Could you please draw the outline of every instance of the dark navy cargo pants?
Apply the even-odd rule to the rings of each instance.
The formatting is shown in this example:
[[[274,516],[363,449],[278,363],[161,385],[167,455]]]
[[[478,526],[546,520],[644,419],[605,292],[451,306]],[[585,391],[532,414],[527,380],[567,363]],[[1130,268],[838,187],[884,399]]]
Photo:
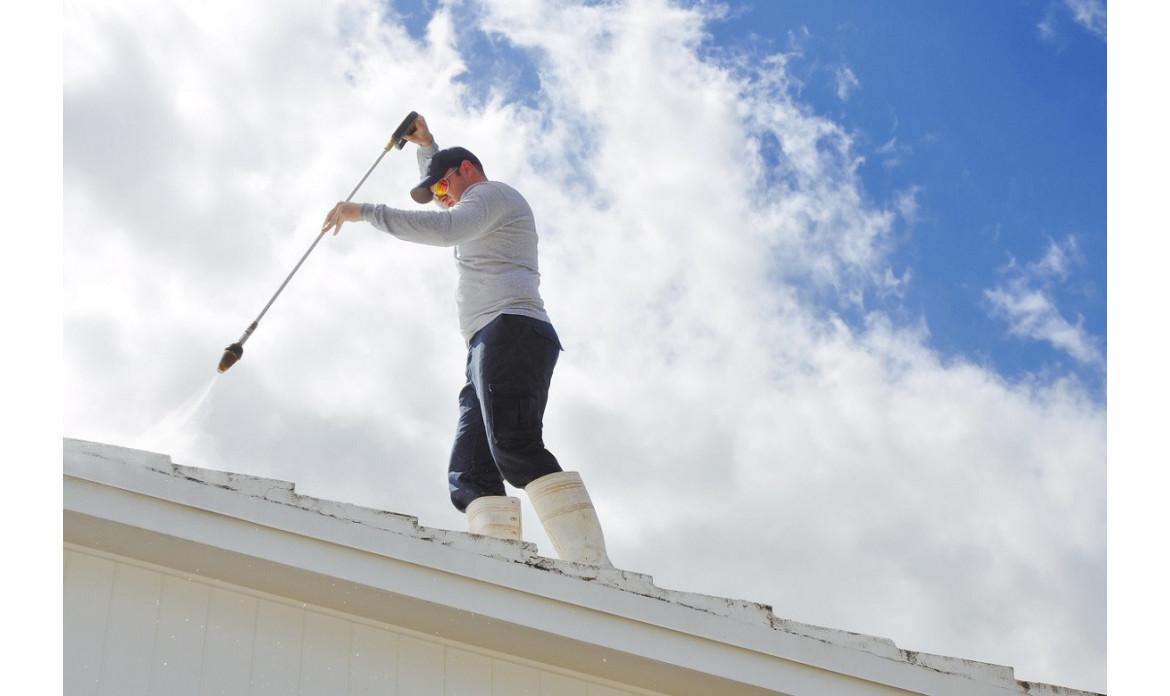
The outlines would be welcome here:
[[[525,316],[502,314],[474,335],[468,347],[466,382],[459,395],[460,414],[448,472],[451,501],[461,512],[477,497],[505,495],[504,481],[520,489],[535,479],[562,470],[554,455],[545,448],[542,435],[543,419],[552,375],[562,346],[552,324]]]

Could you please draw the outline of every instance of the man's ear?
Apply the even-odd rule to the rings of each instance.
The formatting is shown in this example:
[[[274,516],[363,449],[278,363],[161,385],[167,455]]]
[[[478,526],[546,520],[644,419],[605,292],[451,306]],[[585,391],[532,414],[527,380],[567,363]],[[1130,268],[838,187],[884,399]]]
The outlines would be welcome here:
[[[463,175],[472,177],[472,181],[485,180],[486,182],[486,179],[470,160],[463,160],[460,164],[460,171]]]

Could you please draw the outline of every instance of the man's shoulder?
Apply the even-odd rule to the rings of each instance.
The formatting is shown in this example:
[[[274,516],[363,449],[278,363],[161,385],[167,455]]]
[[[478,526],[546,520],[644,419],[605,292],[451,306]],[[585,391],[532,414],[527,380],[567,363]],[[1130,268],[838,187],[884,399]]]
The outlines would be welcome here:
[[[474,188],[481,187],[485,187],[486,189],[493,190],[512,195],[520,196],[522,197],[518,190],[506,183],[498,180],[486,180],[472,186]]]
[[[514,205],[522,205],[528,208],[528,203],[524,197],[518,190],[506,183],[494,180],[487,180],[475,184],[468,188],[464,195],[471,195],[488,200],[494,199],[499,202]]]

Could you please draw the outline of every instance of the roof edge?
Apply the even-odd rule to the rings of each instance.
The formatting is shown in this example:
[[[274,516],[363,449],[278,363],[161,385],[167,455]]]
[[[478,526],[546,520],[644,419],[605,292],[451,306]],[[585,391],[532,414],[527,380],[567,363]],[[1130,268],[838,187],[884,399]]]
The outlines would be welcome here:
[[[535,544],[505,540],[419,525],[418,517],[298,494],[294,482],[176,464],[169,455],[64,437],[64,475],[199,508],[200,500],[192,500],[193,485],[303,512],[317,514],[380,532],[470,553],[493,560],[532,567],[638,597],[643,597],[780,634],[813,640],[824,645],[862,653],[894,663],[958,677],[994,689],[995,693],[1048,694],[1055,696],[1089,696],[1093,693],[1057,686],[1016,680],[1012,667],[901,649],[890,639],[817,626],[776,617],[769,605],[738,599],[725,598],[657,587],[650,575],[619,569],[601,569],[541,556]]]

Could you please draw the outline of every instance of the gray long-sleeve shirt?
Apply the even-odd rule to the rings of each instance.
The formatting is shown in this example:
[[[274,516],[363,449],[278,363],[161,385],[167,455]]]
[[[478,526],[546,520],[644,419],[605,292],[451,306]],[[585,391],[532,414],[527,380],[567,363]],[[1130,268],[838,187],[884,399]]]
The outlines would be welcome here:
[[[362,219],[402,240],[437,246],[453,246],[458,273],[457,305],[461,332],[466,342],[493,319],[503,313],[522,315],[550,322],[539,292],[540,278],[537,255],[538,239],[532,210],[520,192],[501,182],[487,181],[474,184],[465,190],[457,204],[448,209],[407,211],[376,204],[361,204]],[[420,147],[420,163],[424,152],[429,157],[435,149]]]

